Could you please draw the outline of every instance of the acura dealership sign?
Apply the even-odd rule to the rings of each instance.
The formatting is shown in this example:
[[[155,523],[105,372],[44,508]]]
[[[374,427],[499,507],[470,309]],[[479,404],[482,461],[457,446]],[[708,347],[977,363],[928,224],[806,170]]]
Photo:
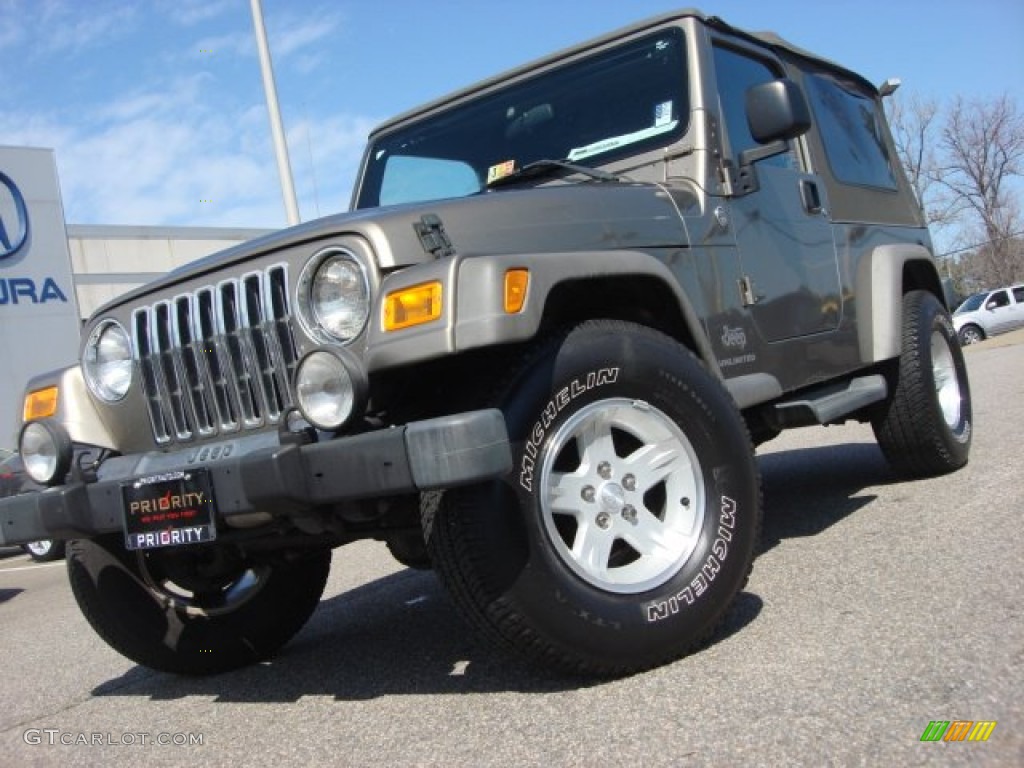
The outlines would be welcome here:
[[[0,147],[0,448],[14,448],[19,426],[24,389],[29,378],[39,373],[73,364],[77,357],[80,324],[54,155],[52,150],[20,147]]]
[[[0,259],[14,255],[24,246],[28,235],[28,218],[26,202],[20,190],[11,178],[0,171],[0,183],[3,187],[0,191],[0,214],[5,210],[8,215],[6,221],[0,215]],[[9,231],[8,226],[13,226],[13,230]]]

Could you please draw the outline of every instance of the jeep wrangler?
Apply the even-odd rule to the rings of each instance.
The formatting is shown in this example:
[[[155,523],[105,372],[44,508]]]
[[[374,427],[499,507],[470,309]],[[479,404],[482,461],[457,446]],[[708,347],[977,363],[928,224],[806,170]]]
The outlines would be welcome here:
[[[380,539],[404,565],[435,569],[463,616],[491,639],[531,660],[573,674],[619,676],[674,660],[706,641],[749,576],[763,513],[754,446],[794,427],[869,421],[892,468],[908,478],[954,471],[968,461],[973,419],[964,359],[948,314],[924,216],[898,162],[881,104],[886,89],[770,34],[750,34],[697,11],[682,11],[638,24],[500,75],[387,121],[370,134],[348,213],[302,224],[192,263],[99,309],[84,326],[80,364],[30,381],[19,447],[31,474],[49,489],[0,502],[0,540],[66,539],[70,587],[87,620],[107,643],[139,664],[176,673],[213,674],[267,658],[307,622],[324,590],[333,548],[361,539]]]

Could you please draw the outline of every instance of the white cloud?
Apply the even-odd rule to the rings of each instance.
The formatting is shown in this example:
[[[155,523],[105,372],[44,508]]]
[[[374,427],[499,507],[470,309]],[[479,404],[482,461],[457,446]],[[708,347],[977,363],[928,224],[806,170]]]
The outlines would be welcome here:
[[[92,58],[82,85],[70,84],[79,71],[70,63],[82,47],[94,47],[131,33],[146,5],[112,0],[90,0],[90,4],[69,0],[0,0],[0,18],[8,8],[31,8],[28,36],[19,42],[0,23],[0,51],[6,41],[24,46],[49,24],[60,27],[50,41],[42,37],[34,54],[49,67],[61,70],[52,99],[18,101],[0,113],[0,144],[55,148],[67,222],[75,224],[188,225],[275,227],[286,224],[266,110],[259,85],[248,2],[203,0],[159,1],[156,8],[168,26],[127,92],[122,87],[108,93],[94,81],[106,63]],[[284,104],[293,173],[304,219],[345,210],[365,139],[376,118],[336,112],[294,119]],[[342,20],[331,8],[303,9],[304,17],[291,10],[267,20],[275,61],[288,60],[290,70],[309,71],[320,64],[323,51]],[[230,88],[235,76],[225,60],[210,66],[182,65],[182,59],[197,57],[200,47],[253,66],[252,77],[243,88]],[[233,29],[215,22],[214,18],[231,12]],[[24,65],[9,55],[0,65],[16,68]],[[152,79],[142,72],[158,72]]]
[[[166,13],[174,23],[183,26],[191,26],[206,22],[237,9],[240,0],[170,0],[170,2],[163,1],[159,3],[160,9]]]
[[[55,147],[67,222],[78,224],[94,224],[280,227],[286,222],[265,107],[262,103],[229,106],[204,100],[204,76],[180,79],[164,88],[135,93],[86,113],[78,113],[70,124],[53,115],[16,113],[0,114],[0,143]],[[292,169],[304,219],[345,210],[367,132],[378,121],[367,117],[336,114],[320,119],[298,121],[287,127]]]
[[[123,4],[104,4],[98,8],[92,7],[91,12],[81,13],[81,4],[75,3],[53,2],[45,5],[38,30],[35,35],[44,51],[55,53],[78,52],[88,48],[109,45],[129,34],[137,15],[134,7]]]
[[[318,16],[312,20],[300,20],[296,17],[275,19],[273,27],[268,29],[268,38],[274,55],[284,57],[299,51],[312,44],[317,43],[331,36],[341,23],[340,17],[334,15]]]

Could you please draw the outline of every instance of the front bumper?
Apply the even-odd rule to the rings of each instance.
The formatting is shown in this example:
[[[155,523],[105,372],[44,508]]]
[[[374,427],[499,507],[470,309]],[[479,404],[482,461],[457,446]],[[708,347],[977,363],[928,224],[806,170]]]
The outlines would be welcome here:
[[[512,470],[512,455],[501,411],[490,409],[451,415],[359,435],[303,445],[273,443],[197,465],[195,456],[203,457],[203,450],[180,454],[176,461],[159,460],[159,472],[206,468],[211,478],[220,523],[230,525],[232,518],[259,512],[288,516],[322,505],[454,487],[501,476]],[[45,538],[86,538],[123,529],[122,486],[154,472],[101,472],[99,481],[89,483],[75,482],[36,493],[0,499],[0,545],[18,544]],[[107,463],[136,470],[156,464],[155,456],[117,458]]]

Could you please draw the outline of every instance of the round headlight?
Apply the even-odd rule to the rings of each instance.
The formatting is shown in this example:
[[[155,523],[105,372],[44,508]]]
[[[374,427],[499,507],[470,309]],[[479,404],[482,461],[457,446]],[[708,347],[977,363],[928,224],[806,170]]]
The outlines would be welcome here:
[[[347,342],[358,336],[364,328],[370,312],[370,285],[366,269],[352,254],[342,250],[332,250],[325,256],[309,265],[300,285],[300,307],[304,308],[304,318],[312,331],[324,341],[331,340]]]
[[[115,402],[124,397],[130,387],[132,376],[132,355],[131,342],[127,331],[115,320],[105,320],[94,328],[84,348],[82,366],[86,381],[94,394],[108,402]]]
[[[37,484],[48,485],[61,482],[70,469],[73,453],[72,442],[66,431],[57,424],[47,421],[33,421],[25,424],[19,438],[19,450],[26,472]]]
[[[295,377],[296,400],[302,416],[316,428],[327,431],[339,430],[365,405],[366,381],[361,369],[338,350],[318,349],[309,353],[299,362]]]

